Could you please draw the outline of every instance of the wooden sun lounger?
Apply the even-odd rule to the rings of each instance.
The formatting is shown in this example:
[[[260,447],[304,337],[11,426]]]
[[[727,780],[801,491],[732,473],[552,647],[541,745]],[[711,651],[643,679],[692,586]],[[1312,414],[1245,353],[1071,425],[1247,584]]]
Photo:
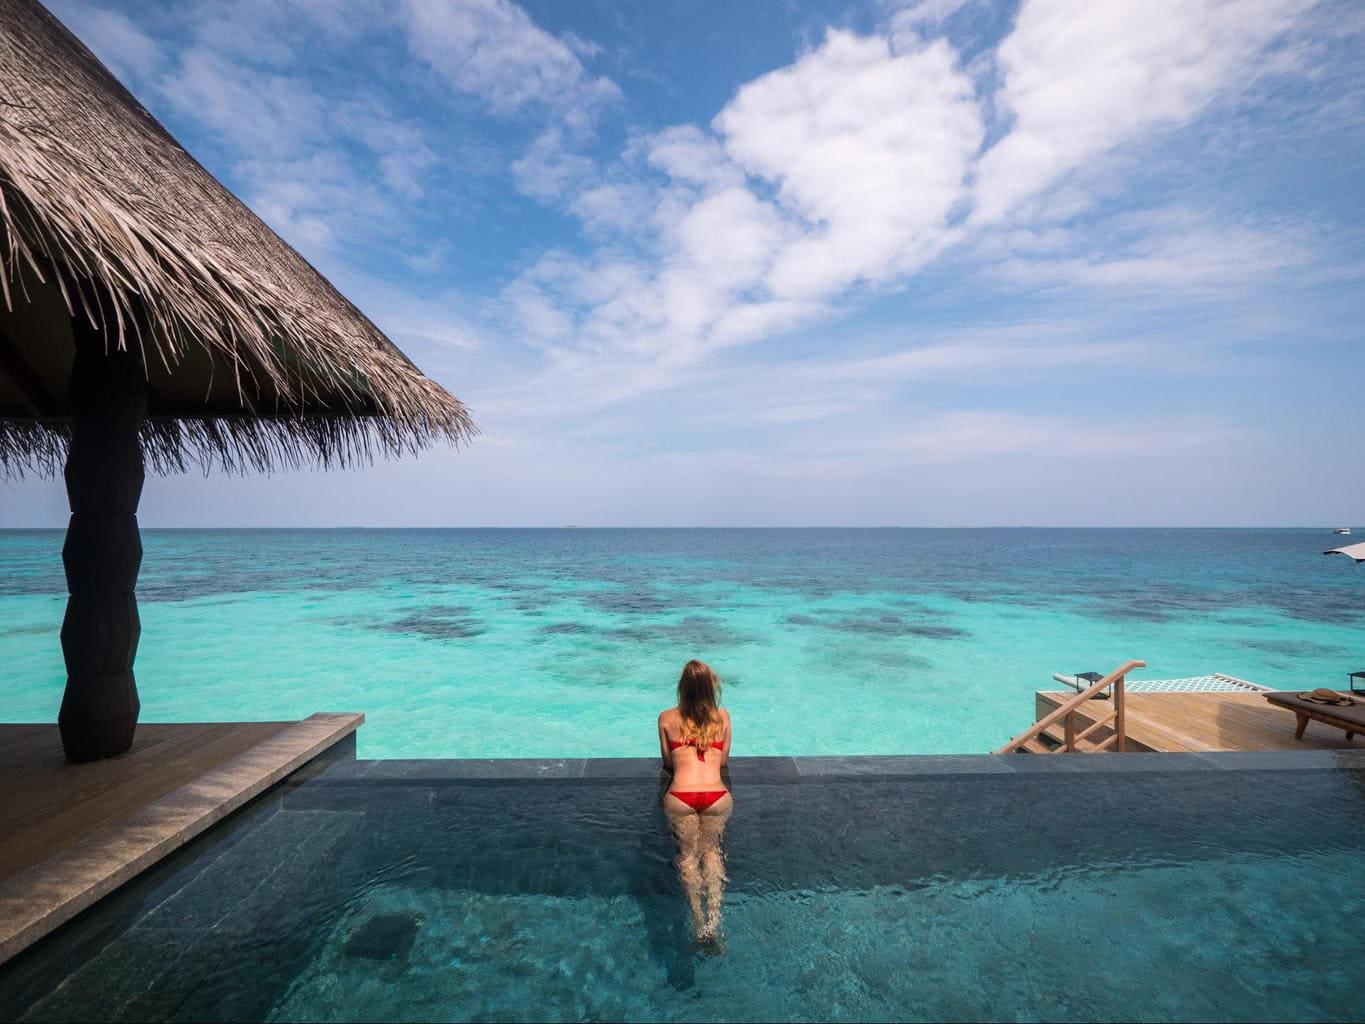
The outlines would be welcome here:
[[[1347,706],[1326,705],[1304,700],[1296,692],[1278,691],[1265,694],[1265,698],[1272,704],[1294,712],[1297,718],[1296,739],[1302,739],[1306,726],[1310,720],[1344,730],[1348,742],[1358,733],[1365,733],[1365,703],[1357,699],[1357,703]]]

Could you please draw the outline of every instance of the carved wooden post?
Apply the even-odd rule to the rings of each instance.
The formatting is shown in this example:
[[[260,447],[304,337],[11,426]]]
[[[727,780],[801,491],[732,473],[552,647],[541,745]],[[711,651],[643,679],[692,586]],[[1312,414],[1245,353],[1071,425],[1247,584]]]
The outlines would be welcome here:
[[[145,475],[139,432],[146,408],[146,384],[140,354],[114,350],[113,343],[79,312],[72,318],[77,351],[68,386],[72,413],[72,438],[64,472],[71,513],[63,554],[69,597],[61,638],[68,677],[58,720],[67,759],[77,763],[123,754],[131,745],[140,708],[132,669],[140,634],[135,589],[142,553],[136,513]]]

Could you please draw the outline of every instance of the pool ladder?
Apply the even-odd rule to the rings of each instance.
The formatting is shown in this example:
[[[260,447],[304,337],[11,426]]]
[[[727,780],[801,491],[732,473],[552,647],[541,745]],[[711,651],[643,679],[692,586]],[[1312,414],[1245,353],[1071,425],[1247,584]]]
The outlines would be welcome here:
[[[1132,659],[1077,694],[1035,723],[1032,727],[997,750],[997,754],[1020,753],[1093,753],[1113,750],[1125,753],[1127,749],[1125,711],[1125,676],[1132,670],[1146,667],[1146,662]],[[1095,719],[1077,731],[1077,711],[1112,686],[1112,713]],[[1094,739],[1090,737],[1108,726],[1110,730],[1107,736]],[[1054,731],[1060,722],[1061,735]]]

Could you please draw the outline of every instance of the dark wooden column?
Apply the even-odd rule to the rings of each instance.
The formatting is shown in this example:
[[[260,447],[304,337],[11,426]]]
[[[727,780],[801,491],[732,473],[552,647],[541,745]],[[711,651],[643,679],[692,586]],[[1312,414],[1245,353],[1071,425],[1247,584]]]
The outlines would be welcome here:
[[[123,754],[131,745],[140,708],[132,669],[141,629],[134,592],[142,555],[136,514],[144,479],[143,455],[139,435],[146,407],[146,384],[140,354],[106,350],[106,337],[79,313],[72,319],[77,351],[69,382],[69,398],[72,409],[72,439],[64,472],[71,514],[62,556],[70,595],[60,638],[68,676],[58,721],[67,759],[77,763]]]

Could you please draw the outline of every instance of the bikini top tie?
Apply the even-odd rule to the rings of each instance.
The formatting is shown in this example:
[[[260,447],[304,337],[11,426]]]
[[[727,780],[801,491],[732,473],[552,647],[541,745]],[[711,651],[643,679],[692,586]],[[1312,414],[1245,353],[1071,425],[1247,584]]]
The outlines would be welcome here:
[[[691,746],[696,748],[699,761],[705,762],[706,756],[706,748],[698,743],[696,738],[692,738],[684,741],[677,741],[669,740],[668,743],[670,750],[675,750],[687,746]],[[723,742],[713,742],[709,744],[710,748],[723,751],[724,747]]]

